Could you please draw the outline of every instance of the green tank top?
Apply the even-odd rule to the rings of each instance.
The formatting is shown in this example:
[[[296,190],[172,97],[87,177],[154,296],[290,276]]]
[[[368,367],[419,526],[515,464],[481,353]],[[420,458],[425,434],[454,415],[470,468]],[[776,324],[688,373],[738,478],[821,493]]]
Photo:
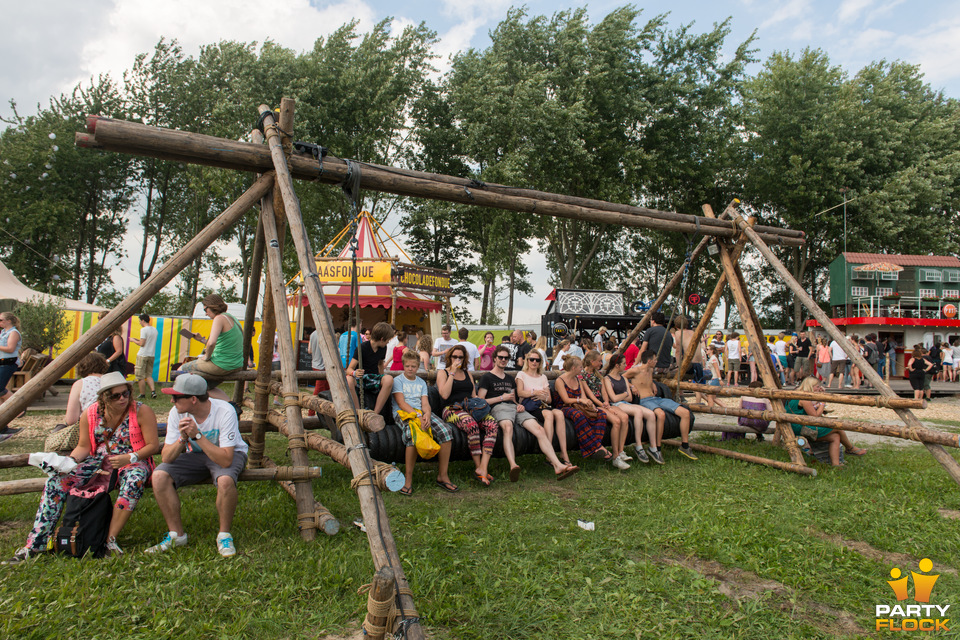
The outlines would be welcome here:
[[[239,323],[232,315],[224,313],[226,316],[231,319],[233,323],[233,327],[225,333],[221,333],[218,337],[212,354],[210,359],[211,363],[225,370],[232,370],[241,368],[243,363],[242,332],[240,328]]]

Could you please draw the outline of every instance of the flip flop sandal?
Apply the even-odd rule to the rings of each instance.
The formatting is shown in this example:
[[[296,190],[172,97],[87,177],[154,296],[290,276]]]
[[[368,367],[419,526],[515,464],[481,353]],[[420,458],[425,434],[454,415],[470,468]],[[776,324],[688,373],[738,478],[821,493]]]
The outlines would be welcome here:
[[[516,482],[519,480],[521,468],[518,466],[510,469],[509,478],[511,482]]]
[[[411,488],[401,488],[398,493],[402,494],[400,495],[408,496],[408,497],[413,495],[414,491],[413,487],[409,487]]]
[[[474,472],[475,478],[482,484],[487,487],[491,486],[493,479],[489,474],[483,475],[477,472]]]
[[[459,487],[450,482],[446,482],[438,480],[436,482],[437,485],[448,492],[455,493],[461,489]]]
[[[557,481],[561,481],[573,475],[579,471],[578,467],[571,465],[566,468],[558,474],[556,476]]]

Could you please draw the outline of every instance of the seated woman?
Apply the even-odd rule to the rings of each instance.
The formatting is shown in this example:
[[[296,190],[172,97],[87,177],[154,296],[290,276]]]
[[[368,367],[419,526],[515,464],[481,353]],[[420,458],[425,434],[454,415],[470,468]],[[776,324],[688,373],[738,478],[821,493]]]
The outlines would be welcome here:
[[[582,457],[609,461],[613,459],[613,454],[603,447],[602,442],[607,418],[603,410],[597,408],[595,417],[589,407],[600,405],[590,399],[592,395],[585,384],[581,384],[579,376],[582,371],[582,360],[577,356],[569,355],[563,361],[563,373],[557,378],[555,389],[557,397],[555,406],[561,410],[564,416],[573,422]],[[587,414],[581,409],[588,409]]]
[[[122,324],[116,328],[95,350],[101,354],[106,358],[109,372],[118,372],[126,376],[126,364],[127,360],[124,351],[124,341],[121,335]],[[103,319],[110,311],[105,310],[98,313],[98,321]]]
[[[211,294],[202,299],[204,312],[212,321],[209,338],[195,333],[193,338],[205,344],[205,349],[197,359],[182,365],[179,371],[194,373],[207,380],[209,397],[226,401],[230,400],[223,391],[215,388],[226,376],[240,369],[243,364],[242,331],[239,322],[227,312],[228,306],[218,294]]]
[[[489,414],[483,418],[479,424],[463,407],[467,398],[477,397],[474,380],[467,370],[467,349],[459,344],[450,348],[446,355],[447,367],[437,371],[437,387],[443,403],[442,419],[447,422],[451,422],[467,435],[470,451],[475,464],[475,478],[485,486],[490,486],[495,479],[488,473],[488,465],[497,439],[498,427],[496,420]]]
[[[108,365],[103,355],[98,352],[92,352],[82,359],[76,368],[79,379],[72,385],[68,400],[64,426],[77,423],[85,410],[96,401],[101,385],[102,376],[108,372]]]
[[[844,431],[838,431],[825,427],[818,426],[814,427],[796,424],[791,424],[795,435],[807,437],[812,441],[825,442],[829,443],[829,452],[831,464],[836,467],[842,467],[839,457],[841,443],[845,448],[848,454],[859,456],[865,454],[866,450],[854,447]],[[798,400],[794,399],[787,402],[784,408],[787,413],[797,415],[822,416],[824,413],[825,403],[808,400]],[[824,389],[822,383],[813,376],[809,376],[802,381],[796,391],[822,393]]]
[[[624,370],[624,355],[614,353],[609,359],[609,374],[604,377],[602,390],[605,400],[609,402],[614,409],[622,411],[633,420],[636,445],[635,452],[638,460],[643,463],[649,463],[649,458],[642,445],[642,433],[643,427],[645,423],[649,440],[652,444],[657,442],[657,419],[654,411],[633,403],[633,395],[631,387],[622,375]],[[621,440],[619,444],[620,456],[627,458],[623,451],[629,428],[623,428],[621,435]]]
[[[524,368],[516,375],[516,391],[519,403],[525,412],[533,416],[536,422],[528,420],[521,425],[537,439],[541,450],[553,468],[558,481],[564,479],[577,472],[579,468],[569,462],[567,450],[565,421],[561,411],[550,406],[551,395],[547,378],[541,372],[543,357],[536,349],[528,353],[524,361]],[[561,449],[561,456],[557,456],[552,444],[555,428]]]
[[[557,353],[552,364],[553,370],[564,370],[564,359],[570,355],[571,343],[570,339],[564,339],[557,344],[556,353]]]
[[[119,492],[110,522],[106,548],[110,555],[122,554],[116,539],[142,495],[151,467],[151,456],[160,450],[155,414],[150,407],[134,400],[133,387],[120,372],[110,372],[102,377],[97,400],[80,416],[78,445],[66,460],[68,465],[60,470],[46,468],[43,462],[40,467],[53,474],[46,483],[32,529],[25,543],[6,564],[18,563],[47,550],[49,540],[61,515],[68,494],[91,497],[108,489],[109,482],[104,480],[117,468]]]
[[[585,353],[583,360],[583,368],[580,378],[584,382],[589,393],[585,394],[593,402],[602,409],[611,427],[611,447],[613,451],[612,465],[616,468],[623,470],[631,468],[628,462],[629,458],[623,451],[629,424],[629,415],[618,407],[612,406],[603,393],[603,379],[600,372],[602,358],[598,351],[592,350]]]

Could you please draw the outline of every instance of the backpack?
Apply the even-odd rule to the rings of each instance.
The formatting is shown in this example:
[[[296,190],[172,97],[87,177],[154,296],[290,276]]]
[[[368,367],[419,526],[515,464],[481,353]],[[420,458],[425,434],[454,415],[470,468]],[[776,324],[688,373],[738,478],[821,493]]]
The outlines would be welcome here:
[[[67,497],[64,511],[63,524],[57,529],[54,541],[54,550],[59,553],[79,558],[89,552],[95,558],[103,558],[106,553],[106,544],[113,508],[109,493],[103,492],[91,498],[85,498],[73,495]]]
[[[872,344],[868,343],[866,345],[866,359],[870,365],[876,365],[878,361],[878,353],[876,348]]]

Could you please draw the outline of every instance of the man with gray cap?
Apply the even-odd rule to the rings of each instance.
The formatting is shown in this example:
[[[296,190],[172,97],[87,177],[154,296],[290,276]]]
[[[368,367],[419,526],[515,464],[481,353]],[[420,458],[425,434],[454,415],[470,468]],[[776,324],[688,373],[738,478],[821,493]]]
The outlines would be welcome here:
[[[173,405],[168,417],[166,438],[161,453],[162,464],[158,465],[152,476],[154,495],[168,527],[168,534],[160,543],[147,549],[147,553],[157,553],[188,544],[181,520],[180,503],[177,491],[180,487],[212,480],[217,488],[216,505],[219,517],[218,551],[223,557],[233,556],[236,551],[230,530],[237,502],[237,477],[245,467],[248,447],[240,435],[236,411],[228,402],[210,398],[207,393],[207,382],[196,374],[181,374],[172,386],[161,391],[171,396]]]

